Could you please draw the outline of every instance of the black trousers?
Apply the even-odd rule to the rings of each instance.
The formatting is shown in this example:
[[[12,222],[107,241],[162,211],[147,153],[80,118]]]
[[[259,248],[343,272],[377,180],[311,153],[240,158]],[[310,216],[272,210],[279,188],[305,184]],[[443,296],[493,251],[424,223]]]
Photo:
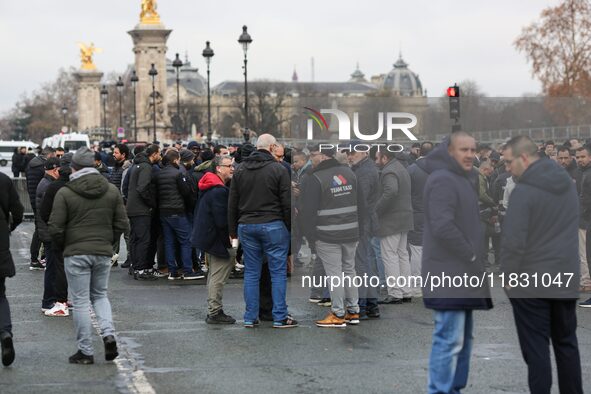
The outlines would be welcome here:
[[[151,224],[152,220],[150,216],[138,216],[134,217],[130,217],[130,246],[132,250],[131,257],[132,255],[132,266],[134,270],[153,269],[153,255],[150,257],[151,243]]]
[[[551,394],[552,376],[549,343],[551,339],[556,359],[559,390],[562,393],[576,394],[583,393],[580,358],[576,333],[577,322],[576,315],[576,300],[519,299],[511,299],[519,341],[523,357],[528,367],[528,381],[530,392],[538,394]]]
[[[65,272],[63,251],[52,244],[51,252],[53,255],[57,264],[56,267],[55,288],[55,292],[56,298],[58,302],[66,302],[68,298],[68,285],[66,276]]]
[[[5,332],[9,332],[12,336],[12,330],[10,310],[8,301],[6,297],[5,277],[0,277],[0,333]]]
[[[31,241],[30,248],[31,261],[38,261],[39,259],[39,254],[41,246],[41,241],[39,238],[36,223],[35,226],[35,230],[32,237]]]
[[[587,263],[590,268],[591,266],[591,228],[588,228],[586,231],[586,253]]]
[[[161,221],[159,216],[157,214],[153,214],[151,218],[150,237],[150,248],[148,253],[148,257],[151,263],[152,268],[156,262],[159,269],[166,268],[168,267],[166,262],[165,253],[164,240]]]

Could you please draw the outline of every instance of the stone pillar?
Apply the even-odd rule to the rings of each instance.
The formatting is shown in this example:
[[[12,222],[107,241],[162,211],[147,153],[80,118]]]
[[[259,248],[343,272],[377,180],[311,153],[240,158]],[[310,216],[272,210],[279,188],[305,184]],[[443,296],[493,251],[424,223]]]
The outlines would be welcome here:
[[[101,112],[100,89],[100,83],[103,73],[95,71],[78,70],[74,74],[78,83],[77,98],[78,125],[77,127],[78,131],[87,131],[101,127]]]
[[[170,129],[170,119],[168,113],[168,105],[166,63],[167,40],[172,30],[168,30],[161,24],[148,24],[140,23],[132,30],[127,33],[131,35],[134,44],[133,51],[135,55],[135,69],[139,79],[137,86],[137,119],[139,135],[147,141],[152,141],[153,135],[152,80],[148,73],[153,62],[158,72],[155,80],[156,100],[157,139],[162,139],[166,134],[167,129]]]

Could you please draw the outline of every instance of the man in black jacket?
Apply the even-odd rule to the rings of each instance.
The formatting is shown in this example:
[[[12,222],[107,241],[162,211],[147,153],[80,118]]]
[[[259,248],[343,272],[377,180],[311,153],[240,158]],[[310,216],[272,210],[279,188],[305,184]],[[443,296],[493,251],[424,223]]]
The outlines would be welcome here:
[[[512,193],[503,228],[503,236],[501,244],[501,265],[506,277],[505,288],[512,305],[519,340],[523,357],[528,367],[528,378],[529,388],[532,393],[550,393],[552,384],[552,374],[550,357],[549,340],[552,341],[558,373],[560,393],[583,393],[582,384],[580,358],[576,333],[577,323],[575,308],[578,292],[579,263],[577,249],[577,209],[563,209],[577,206],[577,197],[575,187],[569,175],[552,160],[540,160],[536,145],[529,137],[519,136],[509,141],[505,156],[510,172],[518,181]]]
[[[47,159],[55,156],[55,151],[52,147],[47,147],[42,150],[40,155],[32,159],[28,164],[26,170],[27,188],[34,216],[36,214],[36,190],[39,183],[45,174],[44,165]],[[39,261],[39,251],[41,247],[41,243],[38,236],[36,225],[32,238],[30,248],[31,257],[30,270],[44,270],[45,268],[44,264]]]
[[[561,167],[563,167],[569,174],[570,178],[576,179],[577,165],[576,161],[574,157],[576,155],[571,155],[571,151],[568,147],[564,146],[560,146],[557,150],[557,160]]]
[[[157,189],[159,214],[164,236],[165,255],[169,273],[168,280],[184,279],[188,280],[201,279],[205,276],[200,272],[193,272],[190,237],[191,233],[191,224],[187,215],[186,205],[179,186],[180,158],[179,152],[171,149],[166,152],[165,156],[166,166],[156,174],[154,181]],[[182,276],[178,271],[176,259],[175,245],[178,241],[180,248],[180,261],[183,271]]]
[[[263,254],[267,257],[272,280],[273,308],[274,327],[279,328],[297,327],[297,322],[288,315],[286,302],[287,256],[290,244],[289,232],[291,216],[290,176],[282,165],[276,161],[271,152],[277,143],[275,138],[269,134],[262,134],[257,141],[257,151],[248,156],[234,173],[230,191],[228,219],[230,237],[238,235],[243,246],[245,271],[244,278],[244,291],[246,306],[244,321],[244,327],[253,327],[258,324],[259,308],[259,284],[261,273]]]
[[[46,269],[44,275],[44,287],[41,310],[48,316],[69,316],[67,305],[61,303],[56,300],[55,289],[55,280],[58,262],[54,253],[51,240],[46,222],[42,218],[41,211],[42,203],[49,186],[59,178],[59,172],[60,160],[56,157],[48,159],[45,163],[45,176],[39,183],[36,194],[36,204],[37,208],[36,223],[39,238],[43,243],[45,249],[46,259]]]
[[[160,149],[158,145],[154,144],[147,147],[145,151],[138,154],[134,160],[134,166],[130,170],[127,205],[127,214],[130,220],[130,241],[131,247],[132,265],[134,272],[134,278],[137,280],[156,280],[153,270],[153,262],[149,254],[151,239],[151,232],[152,210],[157,206],[156,199],[156,193],[152,181],[152,165],[160,160]]]
[[[20,177],[20,174],[25,171],[27,158],[26,157],[26,147],[21,147],[16,149],[12,157],[12,163],[11,170],[12,168],[14,178]]]
[[[10,251],[10,244],[9,235],[22,221],[24,208],[20,202],[16,189],[14,187],[10,178],[4,174],[0,173],[0,188],[3,192],[0,195],[0,334],[1,356],[3,365],[8,366],[14,361],[15,355],[12,338],[12,328],[9,304],[6,295],[5,281],[7,277],[13,277],[15,274],[15,268]],[[12,220],[9,222],[9,215],[12,215]]]
[[[51,215],[54,200],[57,192],[68,183],[71,172],[70,167],[73,153],[67,153],[60,159],[59,178],[53,182],[49,184],[38,209],[39,216],[44,223],[47,224]],[[68,294],[68,286],[65,272],[63,250],[57,245],[50,243],[50,254],[55,263],[55,275],[53,278],[53,288],[56,306],[59,302],[62,306],[67,306]],[[43,312],[49,316],[66,316],[67,308],[61,307],[54,310],[50,310]],[[52,283],[46,283],[46,286],[52,286]]]

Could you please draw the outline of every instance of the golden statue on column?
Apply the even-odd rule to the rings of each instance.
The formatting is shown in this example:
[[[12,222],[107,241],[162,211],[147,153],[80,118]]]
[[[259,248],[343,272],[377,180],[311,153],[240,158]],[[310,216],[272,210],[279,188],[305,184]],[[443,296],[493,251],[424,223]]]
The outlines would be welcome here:
[[[156,0],[142,0],[141,10],[140,17],[140,24],[160,24],[160,17],[156,10],[157,7]]]
[[[84,43],[79,42],[78,45],[80,49],[81,65],[81,70],[96,70],[96,67],[94,63],[92,58],[94,53],[99,53],[102,51],[100,48],[96,48],[92,42],[89,46]]]

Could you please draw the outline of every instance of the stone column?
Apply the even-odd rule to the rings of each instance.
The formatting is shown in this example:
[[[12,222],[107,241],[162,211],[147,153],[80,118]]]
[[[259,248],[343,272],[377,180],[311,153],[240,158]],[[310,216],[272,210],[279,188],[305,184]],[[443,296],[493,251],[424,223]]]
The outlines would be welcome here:
[[[103,72],[80,70],[74,73],[78,83],[77,98],[78,124],[77,131],[87,131],[101,127],[101,112],[100,89],[100,83]]]
[[[161,24],[146,24],[140,23],[132,30],[127,33],[131,35],[134,44],[133,51],[135,55],[135,67],[139,80],[137,87],[137,119],[139,135],[147,141],[152,141],[153,133],[152,80],[148,73],[153,62],[158,72],[155,81],[155,88],[157,95],[156,105],[157,139],[163,138],[170,127],[170,119],[168,113],[168,105],[166,63],[167,40],[172,30],[168,30]]]

